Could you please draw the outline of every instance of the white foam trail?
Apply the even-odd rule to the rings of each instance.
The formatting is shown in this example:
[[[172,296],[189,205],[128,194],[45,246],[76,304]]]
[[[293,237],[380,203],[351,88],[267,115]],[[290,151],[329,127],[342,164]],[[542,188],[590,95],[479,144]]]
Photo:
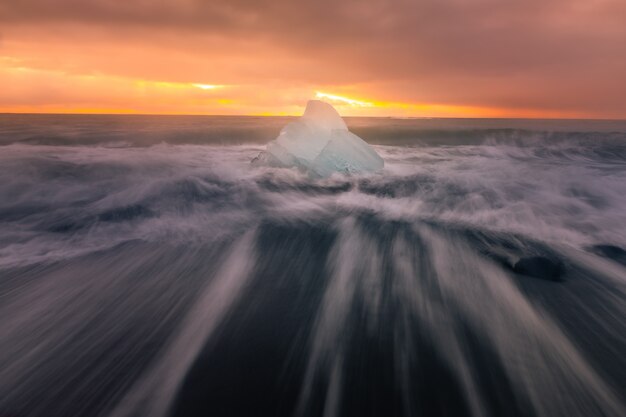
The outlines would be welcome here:
[[[364,275],[376,276],[378,271],[376,248],[359,230],[353,218],[347,218],[340,225],[337,241],[332,249],[329,262],[330,272],[325,292],[311,337],[311,349],[298,405],[298,414],[303,415],[308,408],[315,382],[318,378],[327,378],[328,389],[324,411],[324,417],[336,416],[339,411],[342,383],[342,366],[346,340],[349,330],[346,326],[349,314],[352,310],[353,300]]]
[[[461,242],[446,238],[426,227],[421,227],[420,231],[433,256],[435,273],[445,298],[449,299],[450,305],[458,306],[465,317],[496,348],[509,377],[516,385],[516,389],[527,394],[538,415],[547,417],[556,416],[577,416],[595,415],[599,409],[604,415],[619,417],[626,411],[611,391],[559,328],[539,307],[531,305],[513,284],[505,273],[474,254]],[[450,358],[451,363],[459,364],[460,357],[456,355]],[[433,326],[439,333],[446,332],[445,326]],[[475,395],[470,386],[466,385],[467,395]],[[449,346],[449,340],[443,339],[440,347]],[[552,392],[556,398],[550,398],[545,392]],[[533,363],[532,369],[526,365]]]
[[[444,291],[436,273],[431,268],[432,258],[424,253],[413,253],[409,251],[411,244],[399,235],[393,242],[393,258],[396,275],[392,278],[397,282],[395,296],[399,305],[407,306],[403,310],[404,320],[406,324],[417,321],[435,343],[441,353],[454,370],[465,391],[466,399],[473,415],[478,416],[485,415],[483,400],[477,390],[477,385],[454,326],[456,320],[446,301]],[[397,362],[396,368],[399,376],[399,382],[405,391],[405,396],[410,399],[411,377],[409,371],[413,362],[419,363],[423,359],[415,356],[406,340],[397,339],[396,353],[394,357]],[[410,327],[402,330],[410,335],[413,331]],[[409,414],[409,405],[405,404],[407,414]]]
[[[167,415],[177,392],[185,376],[203,347],[241,294],[250,277],[250,273],[255,257],[254,248],[255,230],[246,233],[232,248],[228,257],[188,314],[187,319],[181,324],[180,330],[166,349],[161,357],[156,360],[152,368],[145,371],[141,378],[112,412],[110,417],[122,417],[140,415],[158,417]]]

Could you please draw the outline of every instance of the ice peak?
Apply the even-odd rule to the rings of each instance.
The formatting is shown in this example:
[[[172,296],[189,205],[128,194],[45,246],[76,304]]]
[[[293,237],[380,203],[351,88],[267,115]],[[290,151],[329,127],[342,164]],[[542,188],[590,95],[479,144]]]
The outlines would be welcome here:
[[[338,129],[343,130],[347,130],[347,126],[339,114],[331,104],[318,100],[308,100],[302,119],[312,122],[319,128],[325,128],[329,130],[333,130]]]
[[[384,162],[374,149],[359,137],[349,131],[345,123],[339,114],[330,104],[317,100],[310,100],[303,115],[287,124],[276,139],[267,145],[266,151],[260,153],[252,162],[256,166],[295,167],[315,177],[326,177],[336,172],[348,174],[355,174],[378,171],[383,168]]]

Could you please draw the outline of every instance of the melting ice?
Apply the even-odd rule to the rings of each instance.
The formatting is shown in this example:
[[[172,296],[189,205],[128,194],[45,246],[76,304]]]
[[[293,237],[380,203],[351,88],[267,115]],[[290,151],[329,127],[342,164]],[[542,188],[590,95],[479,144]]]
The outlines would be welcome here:
[[[266,151],[262,152],[251,162],[256,165],[266,165],[278,167],[296,167],[315,176],[326,177],[334,172],[338,172],[351,174],[376,171],[383,168],[384,162],[374,149],[359,137],[349,131],[345,123],[339,114],[330,104],[317,100],[310,100],[307,104],[304,114],[296,120],[286,125],[281,131],[278,137],[267,145]]]

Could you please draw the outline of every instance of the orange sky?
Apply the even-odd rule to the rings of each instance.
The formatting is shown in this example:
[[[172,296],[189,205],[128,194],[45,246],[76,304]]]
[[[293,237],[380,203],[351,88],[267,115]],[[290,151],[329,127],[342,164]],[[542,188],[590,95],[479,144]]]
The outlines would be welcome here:
[[[622,0],[419,0],[349,0],[345,1],[241,0],[217,1],[183,0],[0,0],[0,112],[63,112],[193,114],[300,114],[307,99],[320,97],[335,104],[343,115],[385,116],[626,118],[626,3]]]

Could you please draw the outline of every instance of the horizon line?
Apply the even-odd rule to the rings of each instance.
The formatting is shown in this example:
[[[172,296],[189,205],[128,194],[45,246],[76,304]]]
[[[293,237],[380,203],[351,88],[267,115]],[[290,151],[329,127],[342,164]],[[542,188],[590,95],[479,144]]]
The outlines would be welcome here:
[[[264,117],[268,118],[277,117],[298,117],[302,115],[298,114],[273,115],[269,114],[212,114],[190,113],[142,113],[120,112],[27,112],[0,112],[0,115],[40,115],[95,116],[160,116],[187,117],[191,116],[202,117]],[[556,120],[579,121],[603,121],[626,122],[626,117],[622,118],[594,118],[584,117],[580,118],[572,117],[517,117],[513,116],[509,117],[476,117],[460,116],[456,117],[450,116],[340,116],[344,118],[391,119],[414,119],[418,120],[439,119],[452,119],[475,120],[487,119],[498,120]]]

